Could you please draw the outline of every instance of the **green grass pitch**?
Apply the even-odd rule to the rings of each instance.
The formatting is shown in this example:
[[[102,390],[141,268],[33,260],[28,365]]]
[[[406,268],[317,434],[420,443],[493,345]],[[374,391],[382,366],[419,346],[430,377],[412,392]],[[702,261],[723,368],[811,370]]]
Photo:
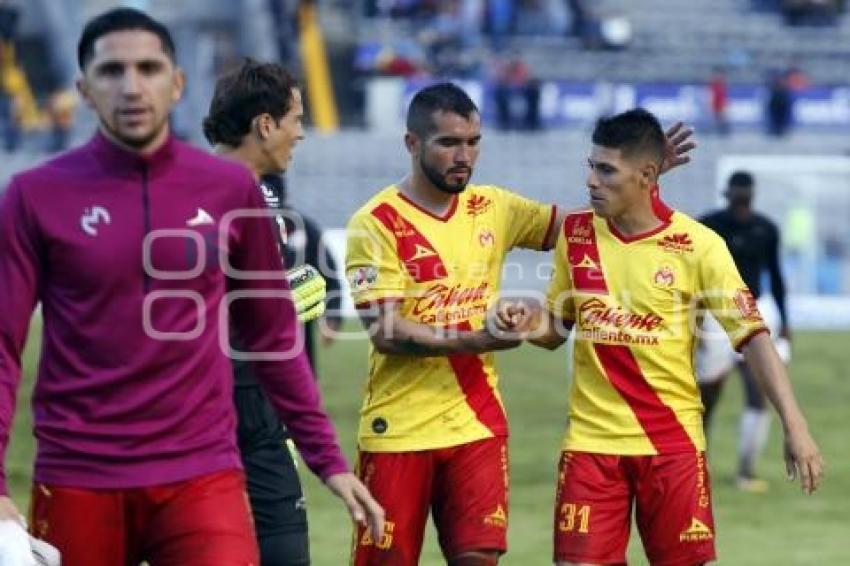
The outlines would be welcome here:
[[[713,481],[719,560],[722,564],[746,566],[775,565],[837,565],[850,563],[850,462],[847,438],[850,427],[850,333],[796,333],[792,374],[796,391],[827,461],[826,479],[822,490],[812,497],[803,497],[796,484],[785,483],[778,426],[774,426],[760,473],[771,482],[771,492],[761,495],[740,493],[732,487],[737,419],[741,406],[740,383],[735,375],[725,390],[709,457]],[[566,415],[568,381],[565,375],[565,353],[524,348],[499,355],[503,394],[512,426],[511,449],[511,506],[508,553],[501,564],[528,566],[551,564],[551,510],[554,494],[555,464]],[[357,417],[366,370],[366,344],[363,340],[341,341],[320,352],[320,380],[326,404],[349,456],[354,452]],[[347,563],[351,533],[343,507],[301,466],[308,502],[312,552],[316,566],[340,566]],[[31,342],[25,358],[25,380],[19,391],[16,421],[6,461],[10,487],[18,505],[27,508],[33,448],[29,402],[37,351],[38,322],[34,322]],[[430,526],[420,564],[438,565],[443,563]],[[630,553],[630,564],[647,564],[634,533]]]

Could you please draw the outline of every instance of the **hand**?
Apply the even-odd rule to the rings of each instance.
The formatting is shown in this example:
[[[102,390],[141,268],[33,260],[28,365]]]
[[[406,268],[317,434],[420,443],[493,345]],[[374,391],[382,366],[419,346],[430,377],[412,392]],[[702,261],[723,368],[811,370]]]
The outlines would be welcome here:
[[[322,345],[328,347],[336,341],[337,334],[341,326],[341,319],[331,319],[324,317],[319,320],[318,327]]]
[[[13,502],[8,496],[0,496],[0,521],[5,520],[14,520],[19,522],[26,529],[26,521]]]
[[[362,482],[351,472],[332,475],[324,481],[330,491],[343,500],[352,518],[356,523],[369,528],[373,540],[380,540],[383,535],[385,519],[385,512]]]
[[[692,141],[688,141],[694,132],[692,128],[684,126],[683,122],[677,122],[669,128],[665,134],[666,140],[664,151],[664,156],[659,174],[663,174],[679,166],[689,163],[690,159],[689,152],[696,147],[696,143]]]
[[[806,494],[811,494],[818,489],[822,479],[824,467],[824,462],[817,446],[807,430],[804,426],[796,430],[790,430],[785,434],[784,455],[788,481],[793,481],[799,476],[802,491]]]
[[[506,300],[499,303],[496,309],[493,322],[498,330],[505,332],[510,332],[518,334],[520,338],[526,339],[528,334],[537,330],[540,325],[541,309],[525,301],[520,300],[518,301]]]
[[[497,330],[503,332],[517,332],[517,330],[527,316],[527,309],[524,303],[516,301],[499,301],[494,313],[492,320]]]
[[[289,284],[296,313],[299,321],[303,323],[311,321],[319,317],[324,313],[325,307],[324,301],[326,296],[326,282],[319,272],[312,266],[307,264],[286,271],[286,278]]]

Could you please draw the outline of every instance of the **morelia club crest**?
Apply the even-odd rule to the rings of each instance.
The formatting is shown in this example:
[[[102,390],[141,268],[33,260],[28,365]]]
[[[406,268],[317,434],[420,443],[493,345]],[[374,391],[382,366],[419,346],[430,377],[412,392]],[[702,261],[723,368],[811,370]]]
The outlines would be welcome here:
[[[478,239],[480,246],[484,248],[491,247],[495,244],[495,237],[492,230],[488,229],[482,229],[478,235]]]

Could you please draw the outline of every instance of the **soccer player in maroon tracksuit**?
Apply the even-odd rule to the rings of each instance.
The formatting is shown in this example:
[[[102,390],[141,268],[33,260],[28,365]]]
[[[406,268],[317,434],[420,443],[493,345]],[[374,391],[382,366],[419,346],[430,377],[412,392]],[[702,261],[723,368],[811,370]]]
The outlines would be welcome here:
[[[0,204],[0,455],[8,442],[29,319],[37,302],[41,302],[44,322],[42,356],[33,398],[37,449],[30,528],[60,549],[65,566],[107,566],[144,561],[157,565],[257,565],[258,559],[235,436],[231,365],[227,355],[228,310],[247,352],[255,356],[254,371],[310,467],[345,502],[356,521],[367,521],[379,537],[384,514],[345,463],[296,333],[296,322],[272,228],[254,177],[240,165],[211,156],[173,138],[167,115],[182,93],[183,75],[174,65],[174,45],[166,28],[139,11],[119,8],[96,17],[85,27],[78,47],[81,95],[99,116],[100,130],[89,143],[13,178]],[[20,515],[8,495],[4,470],[0,466],[0,521]]]

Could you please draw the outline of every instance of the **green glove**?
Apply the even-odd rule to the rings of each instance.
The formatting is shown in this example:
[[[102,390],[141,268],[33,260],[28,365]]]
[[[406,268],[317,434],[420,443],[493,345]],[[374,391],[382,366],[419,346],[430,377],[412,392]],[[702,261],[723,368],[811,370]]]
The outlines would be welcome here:
[[[290,287],[297,317],[300,322],[308,322],[319,318],[325,311],[326,282],[317,269],[308,264],[304,264],[286,271],[286,277]]]

